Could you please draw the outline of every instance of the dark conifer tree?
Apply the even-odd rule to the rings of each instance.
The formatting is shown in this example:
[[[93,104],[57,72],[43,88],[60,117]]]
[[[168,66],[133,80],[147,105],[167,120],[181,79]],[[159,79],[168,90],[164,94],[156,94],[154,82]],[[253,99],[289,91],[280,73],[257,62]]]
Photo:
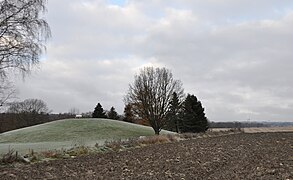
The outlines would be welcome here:
[[[93,118],[106,118],[107,117],[103,108],[102,107],[102,106],[99,102],[96,106],[92,115]]]
[[[179,119],[180,105],[179,98],[176,92],[174,92],[172,96],[172,99],[170,103],[170,107],[167,115],[167,119],[165,129],[170,131],[179,132]]]
[[[114,107],[111,107],[110,111],[107,113],[107,117],[110,119],[114,119],[115,120],[119,119],[118,114],[115,109]]]
[[[126,104],[124,110],[124,116],[123,121],[130,122],[134,123],[133,122],[135,121],[135,117],[133,112],[132,105],[130,104]]]
[[[180,128],[181,132],[190,132],[194,133],[201,132],[205,132],[208,128],[208,120],[206,116],[205,117],[204,109],[202,106],[201,102],[196,98],[196,96],[188,94],[185,101],[183,105],[183,109],[181,121],[181,126]]]

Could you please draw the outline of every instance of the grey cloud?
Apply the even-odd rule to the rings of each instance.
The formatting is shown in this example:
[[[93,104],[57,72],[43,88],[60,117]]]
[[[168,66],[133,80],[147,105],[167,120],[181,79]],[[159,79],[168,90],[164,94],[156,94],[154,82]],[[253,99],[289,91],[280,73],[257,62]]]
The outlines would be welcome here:
[[[259,102],[245,108],[245,104],[249,104],[249,100],[237,99],[233,96],[233,92],[243,94],[240,89],[251,88],[251,93],[254,92],[253,100],[264,99],[272,99],[281,97],[284,92],[279,90],[282,89],[289,93],[288,89],[292,89],[292,70],[293,65],[291,61],[292,51],[291,52],[293,34],[286,29],[292,29],[291,16],[291,12],[289,14],[278,20],[255,21],[250,23],[240,23],[232,26],[220,27],[204,33],[192,34],[178,30],[175,22],[170,21],[172,30],[163,27],[149,36],[146,43],[150,43],[149,47],[156,47],[156,49],[149,49],[158,60],[163,62],[168,66],[173,67],[183,80],[183,82],[188,84],[187,90],[194,91],[201,95],[206,100],[208,106],[217,106],[212,104],[217,99],[211,99],[211,93],[208,95],[203,93],[213,88],[213,94],[222,98],[220,101],[223,104],[218,104],[217,109],[221,106],[227,106],[226,112],[239,104],[240,108],[245,109],[252,112],[259,107],[267,106],[265,102]],[[291,97],[290,101],[279,98],[279,100],[270,106],[279,106],[284,103],[287,104],[291,102]],[[198,24],[191,24],[187,23],[184,25],[191,29]],[[267,92],[268,95],[264,96],[263,91]],[[286,116],[290,117],[287,111]],[[220,117],[211,115],[213,117],[218,118]],[[256,116],[260,119],[262,116]]]
[[[53,38],[49,45],[46,60],[41,63],[42,69],[24,82],[19,84],[20,98],[40,98],[45,100],[55,112],[62,112],[67,111],[72,107],[76,107],[83,111],[91,111],[99,100],[107,109],[114,105],[121,113],[123,109],[122,98],[139,67],[152,64],[169,67],[173,71],[175,78],[183,80],[186,92],[196,94],[206,109],[208,117],[212,120],[245,120],[252,115],[257,120],[276,120],[279,114],[280,120],[291,120],[290,107],[292,110],[293,98],[292,90],[293,64],[291,60],[293,55],[291,50],[293,39],[293,2],[288,0],[283,1],[271,0],[250,1],[244,0],[236,1],[226,0],[222,1],[212,0],[205,1],[195,0],[180,0],[162,1],[158,0],[142,1],[128,0],[126,4],[122,7],[110,5],[101,0],[82,1],[78,0],[50,0],[48,8],[48,20],[52,28]]]
[[[242,21],[246,21],[268,19],[274,19],[282,16],[292,9],[293,5],[293,2],[289,0],[282,1],[274,0],[261,0],[255,1],[239,0],[235,1],[231,0],[208,0],[204,1],[200,0],[171,0],[167,1],[157,0],[151,0],[146,3],[142,2],[144,1],[129,0],[128,3],[133,4],[146,13],[157,18],[164,16],[164,9],[172,7],[178,9],[187,9],[192,11],[197,14],[200,18],[204,20],[206,25],[213,26],[217,26],[221,24],[232,24],[236,22]],[[154,13],[154,8],[156,10]]]

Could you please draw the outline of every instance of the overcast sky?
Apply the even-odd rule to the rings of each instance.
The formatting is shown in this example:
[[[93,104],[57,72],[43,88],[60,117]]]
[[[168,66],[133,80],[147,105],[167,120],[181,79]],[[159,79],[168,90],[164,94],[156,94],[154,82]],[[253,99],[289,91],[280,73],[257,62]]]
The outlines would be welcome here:
[[[135,73],[144,66],[165,67],[171,69],[175,78],[182,81],[186,93],[190,93],[196,95],[205,108],[207,116],[212,121],[257,120],[278,121],[292,121],[293,103],[293,0],[287,0],[147,0],[49,0],[46,18],[52,30],[52,38],[47,44],[47,51],[40,64],[40,68],[36,70],[25,81],[19,80],[18,87],[20,99],[37,98],[44,100],[55,113],[68,112],[70,108],[77,108],[82,112],[92,111],[99,101],[106,110],[114,106],[119,113],[123,112],[124,105],[123,98],[127,91],[129,83],[133,82]]]

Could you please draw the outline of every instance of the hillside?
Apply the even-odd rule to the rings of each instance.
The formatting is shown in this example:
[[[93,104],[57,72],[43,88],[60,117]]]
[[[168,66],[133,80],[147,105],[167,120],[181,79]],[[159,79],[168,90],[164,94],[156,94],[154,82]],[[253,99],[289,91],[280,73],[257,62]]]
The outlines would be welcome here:
[[[4,133],[0,134],[0,153],[7,152],[9,148],[12,148],[19,151],[24,152],[30,149],[37,151],[52,149],[66,148],[77,145],[93,145],[96,143],[102,144],[105,140],[120,139],[125,139],[133,137],[146,136],[155,134],[152,128],[134,124],[114,120],[104,119],[66,119],[34,126],[11,131]]]

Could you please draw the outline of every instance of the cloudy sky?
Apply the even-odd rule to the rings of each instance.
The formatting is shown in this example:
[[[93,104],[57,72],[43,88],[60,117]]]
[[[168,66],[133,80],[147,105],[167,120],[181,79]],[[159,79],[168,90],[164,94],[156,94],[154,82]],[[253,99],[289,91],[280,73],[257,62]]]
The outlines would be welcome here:
[[[35,70],[25,81],[18,80],[19,99],[36,98],[43,99],[54,112],[68,112],[70,108],[77,108],[82,112],[92,111],[99,101],[106,110],[114,106],[119,113],[123,113],[123,97],[127,91],[129,83],[133,82],[134,75],[141,68],[145,66],[166,67],[171,69],[176,79],[180,79],[183,83],[186,93],[195,94],[201,101],[206,110],[207,117],[212,121],[255,120],[280,121],[292,121],[293,105],[293,0],[287,0],[147,0],[49,0],[46,17],[52,30],[52,38],[47,44],[47,52],[42,59],[39,69]]]

